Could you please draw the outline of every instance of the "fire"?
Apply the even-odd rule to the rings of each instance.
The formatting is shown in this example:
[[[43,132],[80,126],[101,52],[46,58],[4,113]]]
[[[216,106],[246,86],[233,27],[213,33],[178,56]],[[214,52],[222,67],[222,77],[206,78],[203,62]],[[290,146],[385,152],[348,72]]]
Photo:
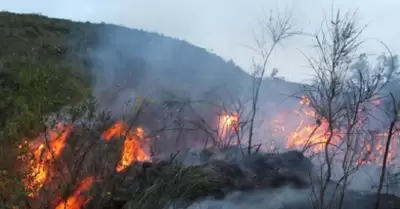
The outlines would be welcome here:
[[[238,125],[239,120],[239,116],[236,114],[225,114],[227,115],[222,115],[219,119],[219,135],[222,137],[226,137],[229,133],[231,131],[237,131],[239,128],[239,123]]]
[[[310,99],[303,96],[300,100],[300,104],[306,106],[306,108],[297,112],[300,118],[300,125],[295,131],[288,133],[288,140],[286,146],[288,148],[298,148],[302,149],[306,148],[312,154],[324,152],[325,146],[329,136],[329,123],[322,119],[319,123],[321,124],[306,124],[306,121],[315,118],[316,112],[309,108],[307,108],[310,104]],[[382,163],[385,146],[385,143],[388,133],[380,133],[374,136],[374,144],[368,144],[362,149],[361,158],[357,163],[361,164],[377,163],[380,164]],[[395,156],[397,144],[397,138],[393,138],[391,146],[388,155],[388,162],[390,163]],[[330,143],[334,145],[339,146],[341,140],[343,135],[339,130],[334,130],[334,133]],[[376,105],[380,103],[380,99],[374,99],[373,101]],[[281,130],[285,129],[281,127],[277,127]],[[361,125],[362,121],[359,121],[359,125]],[[395,137],[397,137],[398,133]]]
[[[102,136],[105,140],[109,141],[114,137],[125,137],[122,154],[121,155],[121,159],[117,166],[116,171],[120,172],[124,170],[134,162],[137,161],[143,161],[150,160],[149,155],[142,149],[141,143],[144,139],[144,132],[143,128],[139,127],[132,130],[128,130],[127,124],[122,121],[119,121],[110,128],[104,132]]]
[[[56,175],[56,170],[53,163],[60,157],[64,148],[65,148],[67,139],[73,128],[72,126],[60,123],[55,129],[43,134],[29,144],[27,139],[24,143],[28,145],[32,154],[32,160],[24,160],[28,174],[24,180],[24,185],[30,192],[29,197],[38,197],[39,192],[45,183],[55,179]],[[285,127],[285,121],[283,117],[273,121],[274,127],[272,130],[274,136],[280,133],[285,133],[288,137],[286,148],[307,148],[308,153],[319,153],[324,152],[325,146],[329,136],[329,123],[323,119],[316,124],[305,123],[310,119],[314,119],[317,113],[308,107],[312,101],[306,97],[301,97],[300,104],[304,105],[307,107],[297,112],[300,118],[300,123],[297,129],[291,132],[286,132],[291,128]],[[123,171],[133,163],[137,161],[146,161],[152,159],[143,148],[143,142],[146,138],[144,129],[141,127],[130,127],[123,121],[118,121],[108,129],[102,133],[102,139],[109,141],[116,137],[123,137],[124,139],[120,159],[115,169],[118,172]],[[92,199],[82,194],[91,187],[94,181],[94,177],[88,177],[80,182],[73,194],[55,207],[55,209],[78,209],[88,203]],[[387,136],[386,132],[376,135],[377,140],[376,144],[369,144],[361,151],[367,153],[371,153],[368,159],[362,159],[357,162],[361,164],[376,163],[381,163],[385,147],[384,143]],[[227,137],[234,132],[239,130],[239,114],[224,114],[218,118],[218,132],[221,137]],[[387,162],[391,162],[395,156],[397,145],[397,138],[393,140],[394,145],[391,146]],[[340,132],[335,130],[331,143],[337,145],[342,138]],[[271,148],[275,147],[274,141],[273,144]],[[22,148],[23,144],[18,147]]]
[[[316,117],[316,112],[311,109],[307,108],[311,103],[310,99],[304,96],[302,96],[300,100],[300,104],[306,106],[306,108],[302,108],[300,111],[296,111],[300,118],[300,124],[298,128],[294,131],[289,134],[287,144],[287,148],[297,148],[306,149],[312,153],[316,153],[323,152],[325,146],[329,139],[329,133],[328,129],[329,123],[324,120],[320,121],[320,124],[306,124],[305,121]],[[340,140],[338,136],[334,136],[329,143],[335,144]]]
[[[28,196],[36,196],[38,192],[42,187],[46,180],[52,177],[52,167],[54,160],[58,158],[66,144],[66,140],[68,136],[72,130],[72,126],[59,123],[56,128],[57,129],[49,131],[47,136],[42,135],[35,140],[33,142],[30,146],[33,149],[32,158],[28,163],[28,168],[29,174],[25,177],[24,182],[25,187],[31,192]]]
[[[388,136],[388,133],[378,133],[375,138],[376,142],[373,144],[368,144],[363,148],[362,153],[363,153],[369,157],[366,159],[362,159],[358,160],[358,163],[363,165],[373,163],[382,164],[383,162],[383,158],[385,151],[385,142]],[[398,133],[394,135],[390,145],[388,154],[387,163],[391,164],[395,157],[395,153],[397,152],[398,141],[397,140],[400,135]]]
[[[25,140],[25,143],[18,146],[21,149],[26,143],[31,153],[31,157],[22,156],[18,157],[24,162],[27,173],[23,180],[25,188],[30,192],[29,197],[37,197],[40,190],[46,182],[52,179],[56,175],[56,171],[54,167],[54,163],[60,156],[66,145],[66,141],[73,128],[73,126],[59,123],[54,130],[50,130],[47,134],[43,134],[34,140],[28,143],[28,140]],[[142,149],[141,143],[144,138],[144,128],[138,127],[133,130],[128,130],[127,124],[122,121],[119,121],[103,133],[102,136],[105,140],[110,140],[114,137],[122,137],[126,135],[120,161],[117,166],[116,170],[120,172],[135,161],[143,161],[151,159],[146,152]]]
[[[324,151],[324,148],[329,139],[328,123],[325,121],[323,121],[320,126],[314,125],[305,125],[301,124],[299,128],[295,131],[289,134],[287,145],[288,148],[308,148],[309,151],[313,153],[319,153]],[[340,139],[339,135],[334,134],[330,142],[332,144],[337,144]]]
[[[273,136],[281,136],[279,135],[285,132],[285,126],[284,119],[286,115],[286,113],[282,112],[277,115],[276,119],[272,120],[271,124],[270,133]]]
[[[77,188],[71,196],[69,196],[67,200],[62,202],[55,207],[55,209],[79,209],[90,201],[91,198],[85,197],[82,193],[88,190],[89,190],[92,185],[94,181],[94,177],[91,176],[86,178],[80,182]]]
[[[310,105],[311,101],[308,97],[304,96],[302,96],[300,100],[300,104],[304,105],[308,105],[306,106]]]
[[[111,127],[105,131],[103,132],[102,137],[103,138],[108,141],[112,139],[114,137],[119,137],[123,136],[124,133],[127,128],[126,126],[128,126],[122,121],[118,121]]]

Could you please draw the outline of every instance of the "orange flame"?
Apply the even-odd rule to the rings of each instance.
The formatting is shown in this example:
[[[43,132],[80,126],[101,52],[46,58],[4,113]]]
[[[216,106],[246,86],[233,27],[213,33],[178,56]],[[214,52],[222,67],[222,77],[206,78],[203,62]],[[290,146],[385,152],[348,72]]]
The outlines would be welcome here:
[[[287,144],[287,148],[297,148],[306,149],[312,153],[318,153],[323,151],[325,146],[329,139],[328,122],[324,120],[319,125],[317,124],[310,125],[310,124],[305,125],[305,120],[316,117],[316,112],[311,109],[306,108],[296,112],[300,117],[300,124],[298,128],[294,131],[289,134]],[[303,105],[308,106],[311,104],[311,100],[305,96],[300,97],[300,104]],[[333,137],[330,143],[334,143],[340,140],[338,137]]]
[[[110,140],[114,137],[120,137],[124,135],[126,128],[127,130],[127,125],[122,121],[118,121],[111,127],[105,131],[103,132],[102,136],[105,140],[109,141]]]
[[[329,133],[328,129],[329,123],[324,120],[320,120],[321,124],[318,126],[317,124],[311,125],[305,125],[305,120],[315,118],[316,112],[311,109],[307,108],[298,112],[301,119],[299,127],[294,131],[289,134],[287,144],[286,146],[289,148],[298,148],[302,149],[306,147],[312,153],[319,153],[324,151],[325,145],[328,139]],[[376,144],[368,144],[363,148],[362,153],[360,153],[361,159],[357,163],[361,164],[378,163],[382,163],[383,155],[384,154],[385,140],[380,140],[382,137],[386,139],[388,133],[380,133],[375,136],[374,140]],[[397,144],[397,140],[393,140],[388,157],[388,162],[391,163],[395,155]],[[339,131],[340,130],[336,130],[330,143],[333,144],[338,145],[342,137]],[[310,99],[304,96],[300,100],[300,104],[307,106],[309,106],[311,103]],[[380,99],[376,99],[373,101],[376,105],[380,103]],[[362,121],[356,122],[360,125],[362,125]],[[283,130],[282,126],[277,128]]]
[[[28,195],[31,197],[36,196],[38,192],[42,187],[46,180],[52,177],[51,168],[54,160],[58,158],[66,144],[66,140],[68,136],[72,130],[72,126],[66,125],[61,123],[57,125],[56,129],[49,132],[47,137],[42,135],[35,140],[34,143],[30,144],[31,148],[34,149],[32,159],[28,162],[28,166],[29,174],[25,177],[24,182],[25,187],[32,192]],[[35,143],[39,142],[41,143],[35,145]]]
[[[120,137],[125,136],[125,139],[121,156],[121,159],[117,166],[116,171],[120,172],[124,170],[134,162],[137,161],[143,161],[150,160],[149,155],[142,149],[141,143],[144,138],[144,132],[143,128],[139,127],[134,130],[128,130],[127,124],[122,121],[119,121],[110,128],[103,133],[103,138],[108,141],[115,137]]]
[[[300,100],[300,104],[304,105],[308,105],[307,106],[311,104],[311,100],[307,97],[306,96],[302,96]]]
[[[91,199],[92,198],[85,197],[82,192],[89,190],[92,185],[94,181],[94,177],[87,177],[79,183],[78,187],[71,196],[69,196],[67,200],[62,202],[55,207],[55,209],[79,209],[83,206],[87,204]]]
[[[300,125],[300,128],[289,135],[287,144],[288,148],[306,148],[313,153],[323,152],[325,146],[329,139],[328,123],[325,121],[323,121],[320,126],[314,125]],[[334,134],[330,142],[332,144],[337,144],[341,138]]]
[[[219,119],[219,134],[221,137],[225,137],[232,131],[237,131],[239,128],[239,123],[238,125],[239,120],[239,116],[236,114],[225,114],[227,115],[222,115]]]
[[[359,164],[364,165],[372,163],[382,164],[384,160],[383,161],[383,157],[385,152],[385,141],[387,140],[388,134],[389,133],[378,133],[375,139],[376,139],[375,145],[369,144],[368,144],[363,148],[362,152],[364,155],[368,155],[368,158],[364,159],[359,159],[358,162]],[[387,158],[387,162],[389,165],[393,161],[395,157],[395,153],[397,152],[398,141],[396,140],[392,140],[392,141],[389,147],[389,150]],[[399,134],[399,133],[395,133],[393,137],[397,137],[393,139],[397,139],[400,135]]]

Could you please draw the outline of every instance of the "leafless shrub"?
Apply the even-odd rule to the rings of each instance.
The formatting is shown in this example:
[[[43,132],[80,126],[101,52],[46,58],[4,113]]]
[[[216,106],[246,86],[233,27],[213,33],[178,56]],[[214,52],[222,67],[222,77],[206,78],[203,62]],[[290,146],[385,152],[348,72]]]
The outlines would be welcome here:
[[[394,95],[390,92],[389,95],[390,96],[388,102],[389,106],[387,107],[387,111],[385,111],[390,121],[385,146],[383,157],[382,165],[377,191],[377,197],[375,205],[375,209],[379,209],[380,199],[381,194],[384,184],[385,180],[389,180],[385,178],[387,175],[388,157],[390,150],[391,152],[390,147],[395,134],[398,133],[399,129],[399,123],[400,115],[399,113],[400,103],[399,101],[395,99]],[[394,61],[393,56],[391,56],[390,63],[390,68],[393,69],[394,67]]]
[[[368,66],[358,64],[354,65],[355,61],[362,61],[366,55],[357,55],[359,47],[363,42],[360,36],[365,28],[357,26],[357,13],[347,13],[343,15],[338,11],[332,20],[324,20],[321,30],[314,36],[316,53],[314,57],[306,56],[311,67],[315,73],[315,77],[310,85],[303,85],[303,93],[309,100],[309,106],[316,111],[316,123],[317,129],[324,122],[327,126],[324,143],[324,147],[319,177],[319,191],[314,192],[315,207],[320,208],[331,207],[334,198],[325,197],[333,175],[333,166],[339,165],[343,173],[336,185],[333,197],[338,189],[340,195],[338,208],[342,207],[347,186],[350,182],[350,176],[357,171],[363,161],[369,158],[369,151],[365,151],[366,145],[372,141],[374,137],[373,130],[369,129],[367,124],[371,118],[373,109],[372,100],[376,99],[390,79],[391,71],[384,68],[372,68]],[[326,198],[333,200],[328,202]]]
[[[292,17],[290,12],[286,11],[285,13],[277,13],[277,15],[269,14],[264,14],[264,16],[259,23],[260,23],[260,35],[255,34],[255,39],[256,47],[247,47],[256,53],[256,58],[253,59],[253,64],[251,96],[249,100],[250,104],[250,109],[248,112],[248,116],[245,120],[247,121],[248,129],[247,127],[248,136],[246,140],[248,145],[247,150],[248,155],[252,154],[253,140],[256,123],[256,119],[258,111],[258,105],[261,85],[267,75],[269,66],[268,65],[272,55],[278,45],[283,43],[287,39],[297,35],[301,34],[301,31],[293,25]],[[274,77],[278,72],[277,68],[272,68],[269,77]]]

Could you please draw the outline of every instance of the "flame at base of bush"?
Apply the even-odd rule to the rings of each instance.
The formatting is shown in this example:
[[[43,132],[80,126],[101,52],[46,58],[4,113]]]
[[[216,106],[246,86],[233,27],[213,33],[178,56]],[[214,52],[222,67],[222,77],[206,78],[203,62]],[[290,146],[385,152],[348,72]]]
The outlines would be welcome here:
[[[24,143],[19,148],[27,147],[30,153],[18,157],[24,164],[23,171],[27,173],[24,179],[24,184],[27,191],[29,191],[29,197],[33,200],[32,208],[40,208],[44,206],[35,207],[36,202],[46,202],[48,197],[44,198],[41,194],[42,190],[49,194],[53,200],[45,204],[54,205],[49,208],[58,209],[79,209],[90,201],[90,196],[86,195],[84,191],[88,191],[94,182],[95,177],[90,175],[88,171],[82,171],[80,175],[72,177],[71,171],[68,167],[68,162],[63,161],[61,156],[65,148],[69,146],[67,141],[73,132],[73,126],[60,123],[52,130],[45,134],[42,134],[38,137],[30,142],[26,139]],[[117,137],[123,140],[119,161],[114,169],[117,172],[121,172],[136,161],[149,161],[150,157],[144,150],[142,144],[145,139],[145,134],[143,128],[139,127],[129,129],[127,124],[123,121],[119,121],[102,133],[102,139],[108,143],[114,139],[118,141]],[[73,179],[83,175],[89,175],[89,176],[80,181],[74,180]],[[75,181],[77,187],[70,193],[71,188],[65,185],[73,185]],[[60,198],[69,193],[66,198]],[[55,184],[60,185],[58,188]]]

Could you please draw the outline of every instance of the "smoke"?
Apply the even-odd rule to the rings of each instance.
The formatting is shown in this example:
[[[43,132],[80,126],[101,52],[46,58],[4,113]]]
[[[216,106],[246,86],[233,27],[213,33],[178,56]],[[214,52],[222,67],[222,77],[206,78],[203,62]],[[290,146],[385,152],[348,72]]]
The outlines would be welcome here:
[[[312,208],[310,204],[310,197],[309,199],[311,193],[309,189],[295,189],[288,187],[281,188],[272,190],[261,190],[249,192],[237,192],[230,195],[223,200],[218,200],[206,199],[195,203],[191,205],[188,209],[241,209],[245,208],[250,209],[289,209],[293,208],[298,209],[307,209]]]
[[[228,165],[225,170],[233,170],[237,179],[240,172],[237,168],[249,172],[257,177],[251,180],[253,184],[261,185],[259,187],[251,190],[230,192],[222,199],[215,199],[215,197],[207,197],[193,203],[187,208],[192,209],[240,209],[244,208],[253,209],[311,209],[318,201],[321,187],[317,175],[318,171],[313,167],[308,158],[305,158],[300,152],[292,151],[276,154],[262,152],[252,156],[243,156],[237,153],[239,148],[232,147],[224,149],[205,150],[197,149],[191,149],[176,158],[187,166],[213,164],[213,161],[226,162]],[[332,181],[328,184],[324,194],[324,202],[327,208],[339,208],[340,203],[343,203],[343,209],[359,209],[372,208],[375,195],[372,191],[368,193],[363,193],[346,188],[343,189],[345,196],[341,199],[341,186]],[[259,182],[255,180],[264,178],[269,178],[276,187]],[[294,179],[304,182],[303,186],[299,187],[292,184]],[[288,181],[280,181],[279,178],[285,176]],[[239,182],[245,180],[240,178]],[[224,172],[224,169],[220,170]]]
[[[281,188],[275,189],[258,190],[249,192],[236,192],[229,195],[224,200],[218,200],[207,198],[200,201],[196,202],[189,206],[189,209],[240,209],[244,208],[249,209],[310,209],[315,208],[316,199],[314,198],[317,193],[319,188],[315,187],[313,188],[297,189],[286,186]],[[344,197],[342,208],[345,209],[361,209],[372,208],[375,196],[371,193],[365,194],[360,193],[349,190],[347,190]],[[325,204],[327,208],[339,208],[340,200],[340,192],[335,192],[335,186],[330,184],[325,194]]]
[[[97,24],[91,28],[93,40],[89,41],[91,45],[86,56],[92,66],[93,81],[93,93],[102,108],[110,110],[116,116],[121,116],[128,103],[134,103],[137,97],[147,97],[160,102],[166,92],[191,101],[203,100],[212,103],[219,103],[224,99],[237,98],[247,92],[250,86],[251,77],[232,62],[227,62],[220,57],[209,53],[205,49],[194,46],[184,41],[175,39],[158,34],[135,29],[130,29],[113,25]],[[207,113],[201,112],[202,117],[207,117]]]
[[[251,184],[259,185],[263,189],[256,189],[244,191],[238,191],[230,193],[222,200],[218,200],[210,198],[203,199],[192,204],[188,209],[212,209],[216,208],[223,209],[235,209],[243,208],[256,209],[261,208],[265,209],[290,208],[309,208],[311,190],[298,185],[295,187],[290,185],[296,182],[303,182],[302,185],[309,184],[308,175],[313,172],[312,167],[308,159],[304,157],[301,153],[294,151],[285,152],[280,154],[276,154],[260,152],[250,156],[246,155],[244,156],[238,153],[240,149],[236,147],[230,147],[222,149],[209,149],[205,150],[193,148],[178,156],[177,160],[188,166],[212,164],[216,162],[226,162],[228,167],[223,168],[221,172],[227,172],[234,176],[240,176],[241,171],[245,171],[246,175],[257,176],[251,180]],[[230,170],[227,168],[232,168],[232,173],[223,170]],[[244,180],[242,178],[239,182]]]
[[[98,100],[101,107],[110,110],[116,116],[122,116],[129,107],[128,103],[134,103],[137,97],[149,97],[160,102],[163,98],[161,92],[169,92],[182,98],[188,98],[192,100],[204,100],[217,103],[223,101],[227,103],[239,98],[244,102],[251,97],[252,78],[233,63],[227,62],[221,58],[209,53],[204,49],[193,46],[184,41],[174,39],[153,33],[110,25],[100,24],[94,28],[96,43],[89,49],[89,58],[92,64],[92,70],[94,77],[93,93]],[[292,97],[294,93],[299,93],[299,84],[286,82],[278,79],[266,81],[261,87],[259,105],[259,114],[256,120],[256,130],[254,144],[262,143],[267,150],[272,140],[276,140],[281,148],[285,147],[285,136],[280,137],[273,137],[270,129],[273,121],[281,112],[287,112],[292,115],[285,118],[285,127],[289,130],[294,130],[300,122],[292,113],[299,108],[298,101]],[[234,201],[239,196],[249,196],[241,202],[250,202],[252,197],[264,196],[268,193],[268,197],[277,196],[272,202],[264,203],[259,205],[271,204],[271,208],[281,204],[288,200],[287,204],[298,201],[305,202],[309,194],[296,196],[300,192],[291,188],[285,188],[273,192],[269,191],[259,191],[248,194],[236,194],[228,197],[224,202],[228,205],[221,208],[235,208],[231,205],[251,204],[249,203],[238,203]],[[189,143],[172,143],[171,139],[176,140],[177,134],[166,134],[166,142],[160,146],[168,153],[181,148],[194,146]],[[211,125],[215,120],[215,110],[209,106],[197,104],[195,113],[208,120]],[[360,173],[357,177],[353,187],[364,190],[369,188],[362,186],[360,179],[367,180],[369,175]],[[179,136],[184,140],[189,141],[195,138],[202,138],[193,132],[189,132]],[[203,204],[220,204],[220,202],[213,200],[204,200]],[[289,195],[297,198],[289,199],[283,198]],[[250,102],[246,102],[245,107],[249,110]],[[149,127],[154,127],[156,123],[152,121]],[[196,114],[186,114],[191,117]],[[259,207],[256,203],[254,208]]]
[[[146,115],[147,119],[153,117],[157,124],[146,124],[140,123],[148,128],[156,128],[167,116],[161,104],[166,100],[178,98],[181,102],[190,101],[203,101],[200,103],[190,104],[192,110],[187,110],[180,112],[181,116],[195,120],[204,120],[203,126],[215,126],[217,121],[218,108],[234,112],[233,103],[240,100],[247,112],[251,111],[249,99],[251,98],[252,86],[252,77],[230,61],[228,62],[202,48],[194,46],[184,41],[175,39],[158,34],[135,29],[130,29],[113,25],[101,24],[94,24],[90,29],[92,40],[88,40],[90,46],[85,56],[91,64],[93,79],[93,94],[97,100],[101,109],[108,109],[114,118],[126,117],[131,111],[131,106],[137,102],[137,97],[150,98],[158,103],[158,109],[152,108],[153,112]],[[283,81],[270,81],[262,85],[259,107],[259,116],[256,122],[257,132],[254,138],[256,143],[269,141],[266,137],[270,126],[269,122],[277,112],[288,111],[293,108],[294,101],[281,102],[297,89],[297,84],[293,84]],[[205,137],[193,131],[186,134],[179,134],[181,138],[199,139]],[[170,134],[169,138],[173,139],[178,134]],[[200,127],[189,127],[195,129]]]
[[[93,94],[98,100],[101,106],[114,112],[122,109],[130,99],[135,98],[137,91],[144,81],[148,73],[150,66],[145,61],[134,54],[137,51],[128,46],[135,44],[128,35],[124,35],[116,27],[105,25],[100,25],[95,28],[95,35],[97,39],[97,43],[89,50],[89,58],[92,64],[93,84]]]
[[[194,92],[201,93],[213,88],[235,82],[231,87],[241,83],[237,81],[249,79],[249,75],[245,73],[233,64],[228,64],[221,58],[214,55],[210,54],[204,49],[191,45],[183,41],[174,39],[157,34],[134,29],[130,29],[111,25],[100,25],[96,28],[96,32],[98,43],[90,50],[90,58],[94,65],[94,71],[96,83],[94,87],[95,91],[118,84],[123,88],[134,90],[139,90],[144,93],[149,89],[154,90],[158,88],[169,88],[175,90],[183,89],[186,85],[191,84],[190,92]],[[122,83],[124,78],[129,80]]]

